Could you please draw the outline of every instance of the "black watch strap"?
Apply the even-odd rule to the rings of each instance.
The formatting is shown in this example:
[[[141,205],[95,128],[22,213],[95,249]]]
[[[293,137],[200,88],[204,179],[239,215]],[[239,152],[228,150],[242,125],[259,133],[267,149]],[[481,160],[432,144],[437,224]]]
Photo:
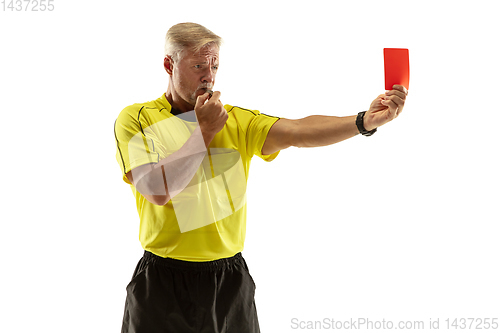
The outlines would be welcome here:
[[[356,120],[356,124],[359,131],[362,135],[366,136],[370,136],[376,132],[377,130],[377,128],[374,129],[370,131],[367,131],[364,126],[364,116],[366,112],[367,111],[363,111],[363,112],[358,113]]]

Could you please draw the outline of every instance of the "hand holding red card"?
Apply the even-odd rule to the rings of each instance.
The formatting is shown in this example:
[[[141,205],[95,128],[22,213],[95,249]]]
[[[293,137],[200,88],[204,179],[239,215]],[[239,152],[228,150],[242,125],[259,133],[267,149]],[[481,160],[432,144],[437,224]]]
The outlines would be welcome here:
[[[393,85],[403,85],[407,89],[409,89],[409,53],[408,49],[396,48],[384,48],[384,59],[385,81],[385,90],[392,90]]]

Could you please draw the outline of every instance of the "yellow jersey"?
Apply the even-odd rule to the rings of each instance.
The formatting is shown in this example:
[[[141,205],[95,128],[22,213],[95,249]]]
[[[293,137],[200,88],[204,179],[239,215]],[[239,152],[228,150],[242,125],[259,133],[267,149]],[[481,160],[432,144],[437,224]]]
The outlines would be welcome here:
[[[126,173],[141,165],[158,162],[167,157],[182,147],[197,126],[196,117],[194,111],[177,115],[172,114],[172,108],[164,94],[159,98],[149,102],[130,105],[121,111],[115,122],[114,130],[117,147],[116,159],[121,168],[123,180],[130,186],[134,195],[140,220],[139,237],[143,249],[162,257],[191,261],[207,261],[230,257],[243,250],[246,231],[246,184],[248,177],[251,158],[256,155],[266,161],[272,161],[279,152],[269,155],[262,155],[262,148],[270,129],[279,118],[263,114],[255,110],[251,110],[229,105],[223,105],[228,114],[228,119],[223,129],[216,134],[206,151],[203,160],[189,184],[166,204],[162,206],[152,204],[129,182]]]

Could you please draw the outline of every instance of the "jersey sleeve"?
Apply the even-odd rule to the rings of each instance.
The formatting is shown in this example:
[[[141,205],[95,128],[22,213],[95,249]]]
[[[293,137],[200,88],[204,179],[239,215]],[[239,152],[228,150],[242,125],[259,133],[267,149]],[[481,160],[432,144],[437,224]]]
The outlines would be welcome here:
[[[140,118],[141,107],[132,105],[124,109],[119,115],[115,122],[114,129],[117,148],[116,159],[122,170],[122,178],[126,183],[131,184],[125,174],[138,166],[151,163],[158,163],[160,159],[160,155],[158,151],[159,141],[151,131],[144,131],[145,124],[141,123]]]
[[[269,162],[275,159],[279,153],[279,151],[269,155],[262,155],[262,149],[268,134],[273,125],[280,119],[279,117],[271,116],[261,113],[256,110],[252,110],[236,107],[228,106],[225,107],[233,112],[238,112],[237,118],[244,129],[246,141],[246,151],[249,156],[253,156],[255,155],[261,158],[265,161]]]
[[[262,155],[262,149],[268,134],[273,125],[281,118],[278,117],[270,116],[262,113],[258,113],[252,120],[248,129],[248,147],[249,151],[253,151],[253,154],[261,158],[265,161],[269,162],[275,159],[278,155],[279,151],[272,154],[266,155]]]

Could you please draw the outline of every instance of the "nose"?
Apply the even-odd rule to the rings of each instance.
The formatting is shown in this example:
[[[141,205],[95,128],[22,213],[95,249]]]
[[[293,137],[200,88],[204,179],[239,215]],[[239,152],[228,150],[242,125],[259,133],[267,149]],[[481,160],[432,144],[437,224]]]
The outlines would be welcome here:
[[[205,72],[201,79],[203,83],[209,83],[213,84],[215,79],[215,75],[216,75],[215,71],[210,65],[207,70]]]

